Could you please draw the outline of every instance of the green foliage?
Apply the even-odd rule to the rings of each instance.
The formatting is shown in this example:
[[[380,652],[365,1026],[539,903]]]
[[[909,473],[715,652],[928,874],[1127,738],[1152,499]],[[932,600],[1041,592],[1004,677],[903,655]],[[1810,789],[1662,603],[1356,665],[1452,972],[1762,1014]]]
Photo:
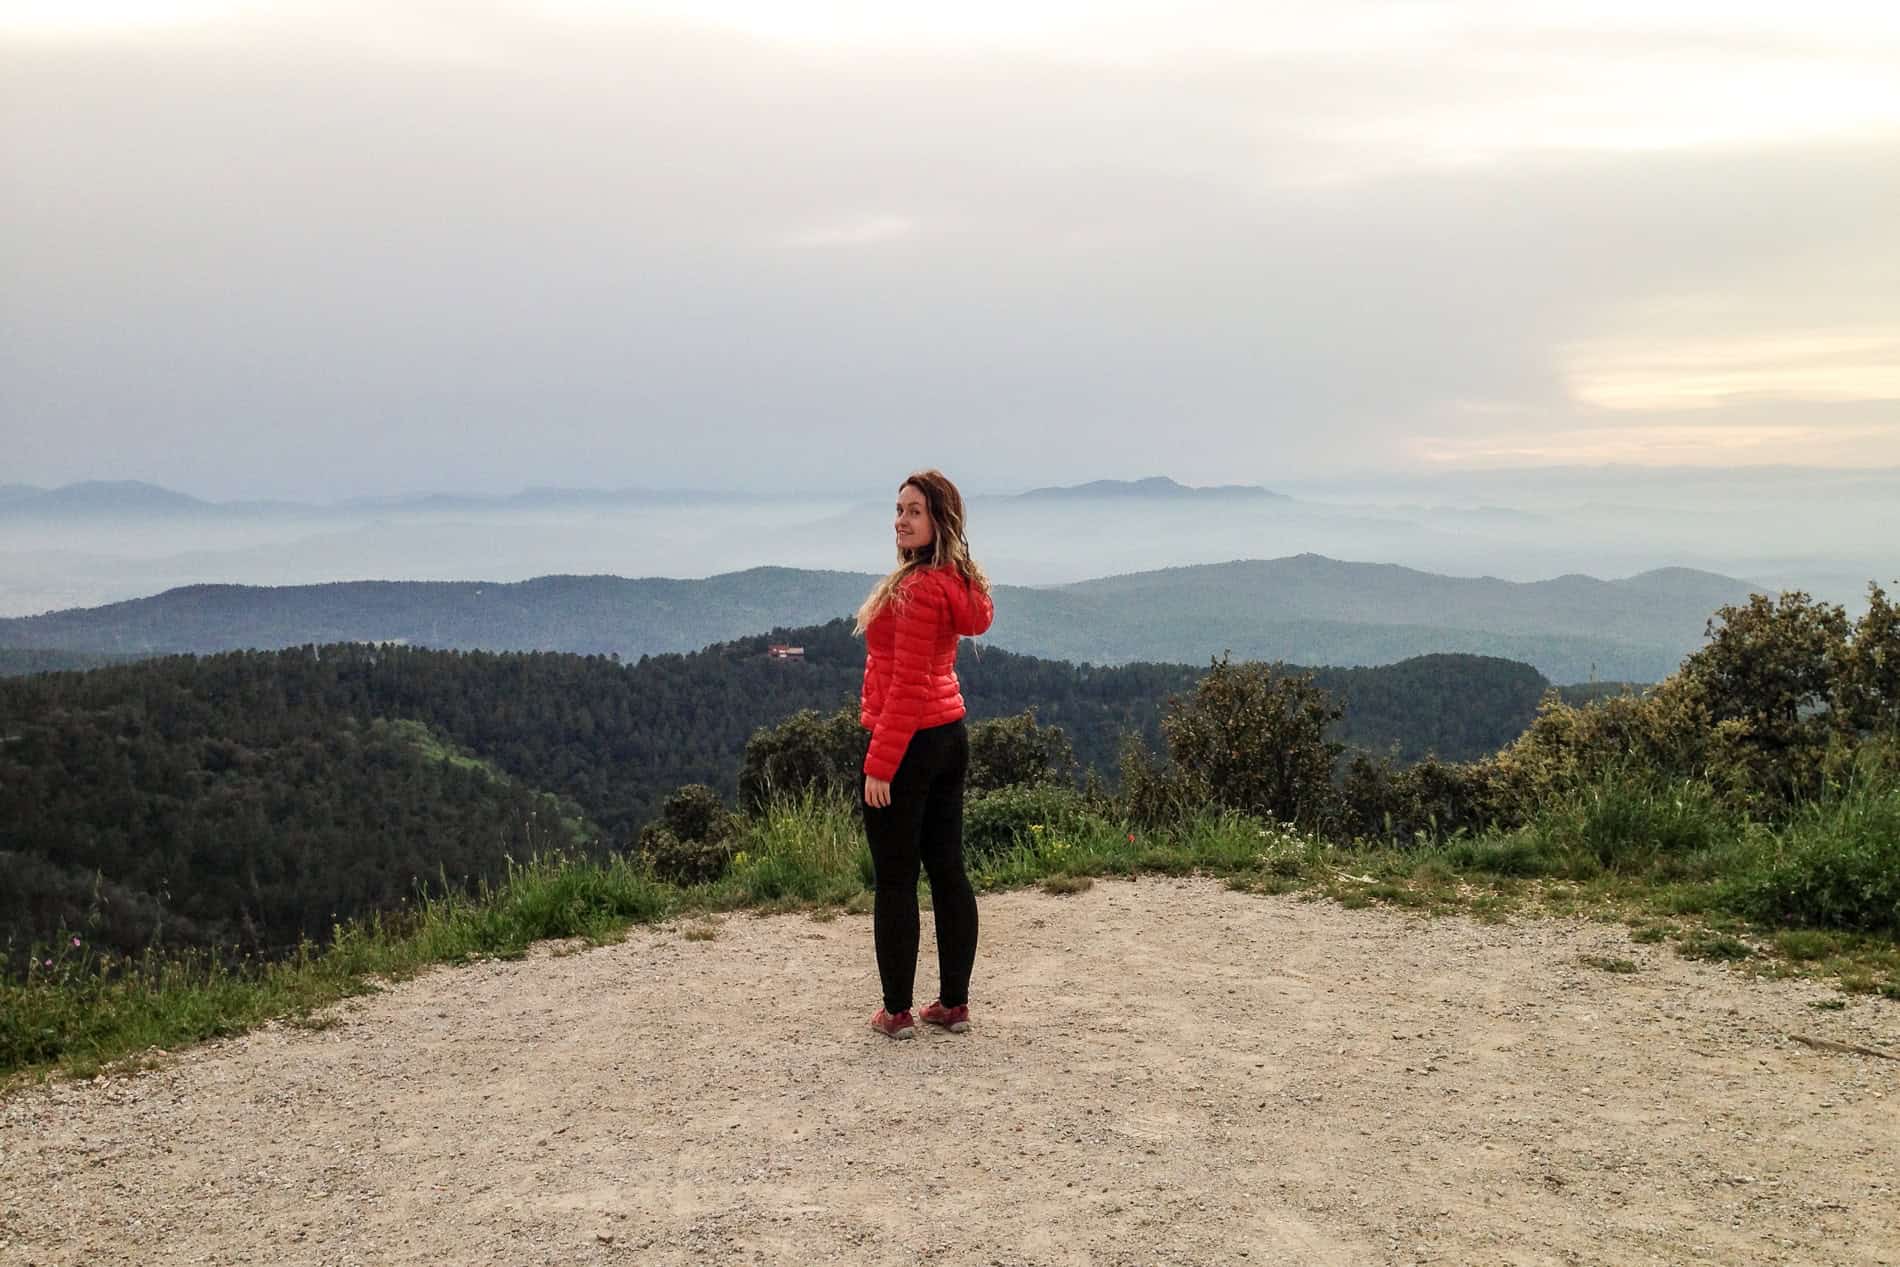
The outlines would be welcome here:
[[[739,824],[710,787],[693,783],[677,789],[663,804],[661,820],[641,830],[639,851],[655,875],[666,882],[684,886],[709,882],[723,876],[736,850],[734,840]]]
[[[986,792],[1006,787],[1071,782],[1076,766],[1073,750],[1061,727],[1039,727],[1033,707],[1015,716],[981,721],[970,727],[970,762],[968,786],[972,792]]]
[[[1697,930],[1686,935],[1676,943],[1677,952],[1684,957],[1722,962],[1734,962],[1750,958],[1754,952],[1748,944],[1731,935],[1708,930]]]
[[[723,842],[733,834],[737,826],[735,818],[724,806],[717,793],[703,784],[688,784],[677,789],[663,801],[661,823],[682,841]]]
[[[1086,813],[1082,797],[1074,789],[1055,784],[1045,783],[1005,787],[965,797],[963,843],[965,856],[973,864],[981,864],[1019,848],[1037,848],[1043,836],[1064,832]]]
[[[860,815],[853,805],[840,799],[809,792],[799,799],[776,797],[762,812],[744,820],[726,882],[741,901],[756,904],[794,902],[846,902],[855,894],[872,888],[872,866]]]
[[[862,788],[862,770],[868,739],[855,707],[845,707],[825,716],[812,709],[802,709],[774,725],[755,730],[745,744],[738,781],[740,804],[749,813],[759,812],[775,798],[798,798],[811,791],[847,799],[854,798]]]
[[[1900,713],[1900,622],[1880,586],[1870,586],[1870,608],[1858,623],[1848,621],[1843,609],[1796,592],[1722,608],[1708,623],[1708,644],[1685,659],[1678,672],[1645,694],[1609,697],[1580,708],[1549,697],[1528,731],[1496,757],[1501,814],[1523,820],[1555,798],[1624,764],[1646,768],[1665,778],[1705,780],[1734,804],[1771,819],[1821,795],[1830,778],[1852,762],[1858,745],[1892,733]]]
[[[643,829],[639,841],[639,853],[656,878],[667,883],[684,886],[709,882],[724,874],[731,861],[734,850],[728,841],[683,840],[663,824],[655,823]]]
[[[55,1063],[81,1075],[150,1048],[170,1049],[237,1032],[273,1017],[307,1017],[314,1009],[371,989],[370,978],[401,978],[428,964],[458,962],[477,955],[517,957],[538,940],[572,937],[604,940],[629,922],[653,920],[670,911],[674,895],[622,858],[591,862],[553,852],[507,868],[499,886],[480,885],[473,896],[456,893],[421,900],[401,914],[338,925],[325,948],[306,940],[283,959],[229,958],[198,948],[151,949],[130,958],[101,948],[80,933],[63,930],[53,942],[34,945],[27,970],[0,983],[0,1076]]]
[[[1162,721],[1172,768],[1184,788],[1209,804],[1275,821],[1315,828],[1334,816],[1333,765],[1344,746],[1327,738],[1328,729],[1342,713],[1309,674],[1288,673],[1284,666],[1253,662],[1236,664],[1224,657],[1214,662],[1189,698],[1175,706]]]
[[[1620,694],[1580,707],[1566,704],[1553,692],[1546,699],[1528,730],[1487,764],[1491,766],[1493,808],[1502,822],[1522,822],[1555,800],[1618,769],[1629,767],[1653,770],[1663,777],[1697,777],[1705,771],[1710,721],[1697,693],[1674,677],[1644,695]]]
[[[1724,608],[1709,622],[1710,643],[1686,659],[1679,675],[1697,694],[1713,728],[1711,758],[1719,777],[1773,805],[1787,804],[1820,792],[1822,764],[1836,722],[1828,708],[1835,694],[1837,671],[1846,655],[1850,626],[1840,606],[1814,602],[1801,592],[1788,592],[1773,601],[1758,593],[1746,605]]]
[[[1889,782],[1882,785],[1859,784],[1802,807],[1779,833],[1772,852],[1726,886],[1727,901],[1735,909],[1764,922],[1900,935],[1900,788]]]
[[[337,921],[390,909],[440,875],[462,890],[501,873],[505,860],[557,846],[599,856],[634,844],[669,792],[684,783],[707,784],[756,813],[768,797],[822,787],[855,802],[865,737],[853,708],[865,651],[844,620],[626,664],[605,656],[445,651],[398,645],[332,644],[279,651],[160,657],[113,667],[0,680],[0,927],[18,946],[102,911],[101,941],[127,953],[158,942],[283,956],[307,937],[321,942]],[[1133,664],[1111,669],[1038,660],[987,647],[959,663],[974,738],[994,715],[1009,718],[1000,734],[1033,751],[992,764],[1021,771],[1040,747],[1051,770],[1064,767],[1058,732],[1102,793],[1124,735],[1155,746],[1164,701],[1202,676],[1194,666]],[[1385,746],[1415,717],[1431,723],[1401,744],[1471,742],[1511,728],[1526,669],[1471,657],[1437,657],[1429,664],[1323,672],[1365,710],[1359,726],[1349,704],[1334,739]],[[769,661],[768,641],[804,644],[804,661]],[[457,587],[474,611],[493,611],[497,591]],[[227,595],[197,595],[214,612]],[[1035,730],[1015,721],[1033,706]]]
[[[1438,840],[1481,830],[1498,818],[1497,766],[1489,762],[1451,763],[1429,758],[1410,767],[1396,768],[1389,758],[1378,760],[1356,753],[1346,766],[1340,779],[1340,833],[1349,838],[1406,844],[1423,840]]]
[[[1544,856],[1563,860],[1565,874],[1587,875],[1596,870],[1631,873],[1652,870],[1661,858],[1686,859],[1727,845],[1739,838],[1745,828],[1741,819],[1723,804],[1708,785],[1691,781],[1659,782],[1640,771],[1610,771],[1591,784],[1571,790],[1549,806],[1522,830]]]
[[[1855,735],[1890,739],[1900,746],[1900,611],[1878,583],[1869,583],[1869,607],[1855,627],[1851,643],[1836,650],[1832,704],[1840,728]]]
[[[1456,872],[1492,877],[1529,878],[1553,874],[1560,864],[1549,855],[1543,840],[1521,831],[1508,834],[1473,838],[1458,838],[1446,842],[1437,854]]]
[[[351,692],[343,664],[293,656],[287,671],[270,656],[230,656],[209,665],[166,659],[120,668],[0,682],[0,709],[7,741],[0,744],[0,928],[13,943],[7,955],[17,972],[21,948],[62,928],[92,928],[95,942],[124,956],[152,947],[216,946],[223,955],[285,955],[356,913],[393,909],[438,878],[461,889],[502,870],[504,859],[555,847],[601,849],[578,808],[517,781],[418,720],[331,712],[323,691]]]
[[[1136,736],[1126,735],[1122,741],[1119,770],[1120,792],[1119,809],[1130,822],[1149,828],[1163,827],[1187,820],[1205,806],[1202,791],[1188,780],[1180,769],[1153,755]]]
[[[1620,957],[1587,954],[1579,957],[1579,962],[1585,966],[1592,967],[1604,972],[1617,975],[1625,975],[1637,973],[1640,969],[1636,962],[1627,958]]]

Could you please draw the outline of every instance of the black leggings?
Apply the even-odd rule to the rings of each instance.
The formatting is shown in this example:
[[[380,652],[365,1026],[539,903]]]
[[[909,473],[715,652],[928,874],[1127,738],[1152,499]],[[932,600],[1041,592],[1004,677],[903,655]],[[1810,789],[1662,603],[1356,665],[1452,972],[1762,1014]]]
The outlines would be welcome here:
[[[911,1009],[920,936],[917,892],[920,864],[929,877],[939,954],[941,1002],[948,1008],[966,1004],[978,933],[977,903],[962,858],[962,812],[970,742],[963,720],[915,731],[892,781],[889,807],[863,806],[865,829],[875,869],[874,937],[885,1010],[893,1015]]]

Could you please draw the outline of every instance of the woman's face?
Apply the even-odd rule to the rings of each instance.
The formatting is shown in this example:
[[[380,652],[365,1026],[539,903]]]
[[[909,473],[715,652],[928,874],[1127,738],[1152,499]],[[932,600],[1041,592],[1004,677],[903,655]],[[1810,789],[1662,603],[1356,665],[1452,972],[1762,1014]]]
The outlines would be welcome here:
[[[934,539],[934,529],[924,494],[916,486],[907,484],[900,490],[896,504],[895,534],[897,547],[908,550],[927,550]]]

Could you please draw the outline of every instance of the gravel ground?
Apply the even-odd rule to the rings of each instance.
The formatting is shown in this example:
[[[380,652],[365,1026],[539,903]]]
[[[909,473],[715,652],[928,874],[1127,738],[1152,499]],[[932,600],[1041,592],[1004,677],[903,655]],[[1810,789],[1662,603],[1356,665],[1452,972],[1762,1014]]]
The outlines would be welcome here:
[[[1857,999],[1841,1012],[1809,1006],[1837,995],[1811,982],[1768,982],[1630,941],[1621,927],[1538,919],[1504,927],[1232,893],[1206,880],[1105,881],[1072,898],[1026,891],[984,898],[972,1032],[892,1043],[865,1027],[878,999],[866,917],[729,916],[708,941],[675,926],[636,930],[620,945],[438,971],[332,1010],[330,1028],[276,1027],[178,1054],[154,1072],[20,1090],[0,1104],[0,1261],[9,1264],[637,1264],[945,1261],[976,1264],[1657,1263],[1900,1264],[1900,1063],[1798,1044],[1792,1034],[1900,1050],[1900,1003]],[[1585,954],[1632,958],[1642,970],[1618,976],[1579,962]],[[920,1002],[934,984],[934,950],[926,917]]]

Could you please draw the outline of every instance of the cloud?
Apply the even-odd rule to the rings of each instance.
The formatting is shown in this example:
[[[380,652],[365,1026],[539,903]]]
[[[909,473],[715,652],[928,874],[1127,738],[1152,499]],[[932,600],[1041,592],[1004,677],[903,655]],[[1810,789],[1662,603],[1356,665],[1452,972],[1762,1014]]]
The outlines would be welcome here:
[[[22,480],[137,475],[212,494],[360,492],[439,485],[850,482],[909,464],[913,449],[1012,484],[1155,472],[1213,482],[1416,462],[1422,454],[1559,453],[1601,443],[1676,455],[1684,404],[1749,450],[1798,458],[1834,429],[1894,461],[1883,404],[1882,340],[1900,326],[1900,126],[1893,24],[1876,13],[1849,39],[1807,8],[1797,21],[1748,4],[1707,22],[1683,7],[1560,10],[1491,4],[1272,8],[1113,6],[1083,35],[1078,7],[981,6],[914,28],[896,6],[771,7],[716,9],[722,25],[542,5],[475,17],[462,5],[309,6],[234,23],[0,47],[7,196],[0,204],[0,425]]]
[[[1887,329],[1832,331],[1794,330],[1771,336],[1704,337],[1687,339],[1620,338],[1573,346],[1563,352],[1572,393],[1582,403],[1612,410],[1661,411],[1716,408],[1736,400],[1883,401],[1900,406],[1900,324]]]
[[[821,248],[865,246],[904,240],[915,237],[920,229],[917,221],[905,216],[870,214],[837,221],[822,226],[794,231],[781,238],[782,245],[794,248]]]
[[[1900,455],[1900,422],[1885,425],[1835,426],[1786,424],[1697,426],[1676,424],[1604,425],[1450,438],[1421,435],[1407,449],[1426,468],[1571,464],[1586,465],[1610,464],[1711,466],[1785,464],[1790,454],[1798,454],[1804,465],[1881,466],[1880,454]]]

